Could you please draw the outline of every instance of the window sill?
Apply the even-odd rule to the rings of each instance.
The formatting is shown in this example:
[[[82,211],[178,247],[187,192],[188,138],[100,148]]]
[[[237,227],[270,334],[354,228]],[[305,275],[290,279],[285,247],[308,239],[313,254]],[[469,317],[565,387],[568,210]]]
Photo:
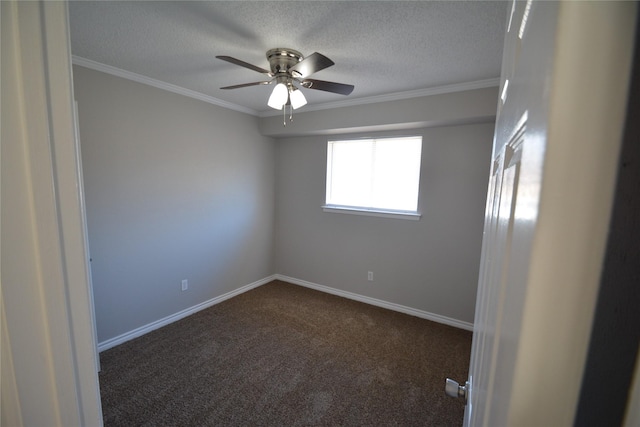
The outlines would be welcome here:
[[[328,205],[323,205],[322,208],[324,212],[358,215],[379,217],[399,219],[418,221],[421,217],[421,214],[417,212],[391,211],[385,210],[349,207]]]

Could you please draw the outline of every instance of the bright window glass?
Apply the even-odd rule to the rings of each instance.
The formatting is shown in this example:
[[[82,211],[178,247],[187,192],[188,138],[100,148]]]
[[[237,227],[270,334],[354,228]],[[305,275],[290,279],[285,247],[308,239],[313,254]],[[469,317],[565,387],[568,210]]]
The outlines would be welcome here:
[[[326,206],[358,208],[365,210],[381,210],[411,212],[417,212],[421,156],[422,136],[409,137],[328,141],[327,157]]]

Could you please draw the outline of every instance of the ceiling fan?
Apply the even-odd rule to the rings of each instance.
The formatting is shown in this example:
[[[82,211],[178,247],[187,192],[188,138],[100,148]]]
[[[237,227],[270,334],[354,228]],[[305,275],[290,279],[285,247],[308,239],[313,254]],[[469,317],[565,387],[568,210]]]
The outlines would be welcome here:
[[[275,48],[267,51],[266,56],[270,66],[270,71],[230,56],[216,56],[216,58],[259,72],[268,76],[269,80],[234,85],[224,87],[220,89],[234,89],[259,85],[266,85],[276,82],[274,89],[268,101],[269,106],[278,110],[284,109],[285,105],[290,105],[292,109],[300,108],[308,102],[296,84],[304,88],[318,90],[345,95],[349,95],[354,89],[354,85],[311,79],[307,78],[312,74],[334,65],[333,61],[321,54],[316,52],[306,57],[296,50],[285,48]]]

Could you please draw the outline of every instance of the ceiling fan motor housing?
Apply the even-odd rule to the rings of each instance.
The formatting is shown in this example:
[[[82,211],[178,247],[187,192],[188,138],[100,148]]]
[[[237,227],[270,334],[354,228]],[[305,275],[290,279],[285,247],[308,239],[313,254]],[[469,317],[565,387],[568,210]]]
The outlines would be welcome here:
[[[266,56],[270,65],[271,71],[274,76],[278,76],[278,74],[289,74],[289,69],[304,59],[304,56],[299,52],[295,50],[287,48],[274,48],[267,51]]]

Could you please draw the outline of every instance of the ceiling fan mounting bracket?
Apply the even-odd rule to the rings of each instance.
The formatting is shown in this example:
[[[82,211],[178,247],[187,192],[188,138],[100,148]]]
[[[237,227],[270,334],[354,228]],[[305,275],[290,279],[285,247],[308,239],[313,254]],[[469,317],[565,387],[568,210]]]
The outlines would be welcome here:
[[[295,50],[287,48],[275,48],[267,51],[266,56],[271,68],[271,72],[275,75],[283,73],[289,73],[289,69],[297,64],[304,59],[304,56],[299,52]]]

